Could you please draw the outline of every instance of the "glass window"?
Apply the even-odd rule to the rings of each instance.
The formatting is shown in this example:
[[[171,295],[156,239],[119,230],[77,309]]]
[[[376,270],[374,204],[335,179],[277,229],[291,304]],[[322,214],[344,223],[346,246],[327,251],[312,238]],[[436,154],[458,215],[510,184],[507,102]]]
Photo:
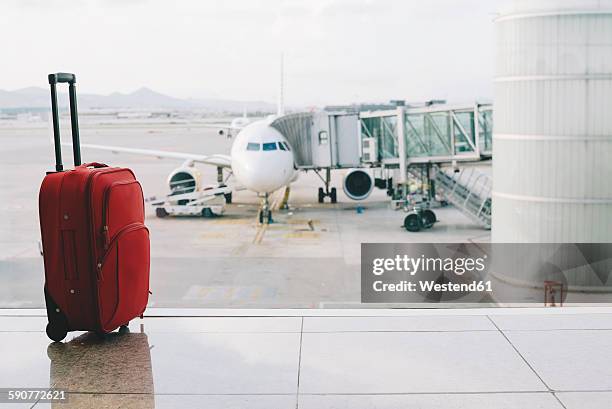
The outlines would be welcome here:
[[[282,142],[278,142],[279,149],[284,151],[288,150],[287,149],[285,145],[284,142],[280,141]]]
[[[282,142],[285,146],[287,149],[287,151],[291,151],[291,149],[290,145],[286,142]]]
[[[327,131],[320,131],[319,134],[319,145],[324,145],[328,144],[328,135]]]
[[[259,151],[260,149],[260,144],[258,143],[248,143],[247,148],[248,151]]]
[[[263,146],[263,151],[272,151],[277,149],[277,147],[276,142],[273,142],[269,143],[264,143]]]

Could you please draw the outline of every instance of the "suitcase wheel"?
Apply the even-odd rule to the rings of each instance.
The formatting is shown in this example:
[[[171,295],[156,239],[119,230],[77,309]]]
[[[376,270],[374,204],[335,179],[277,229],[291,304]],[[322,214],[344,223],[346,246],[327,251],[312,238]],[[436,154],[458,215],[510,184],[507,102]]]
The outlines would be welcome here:
[[[107,333],[103,331],[94,331],[95,334],[99,340],[105,340],[107,335]]]
[[[56,342],[60,342],[61,341],[65,338],[67,334],[67,330],[64,326],[58,325],[53,325],[49,322],[46,327],[46,333],[50,339]]]

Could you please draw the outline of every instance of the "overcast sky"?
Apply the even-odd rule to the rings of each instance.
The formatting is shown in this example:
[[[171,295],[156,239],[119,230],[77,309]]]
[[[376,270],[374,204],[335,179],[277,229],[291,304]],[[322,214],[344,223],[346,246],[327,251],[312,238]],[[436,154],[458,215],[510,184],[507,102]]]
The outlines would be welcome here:
[[[3,0],[0,6],[0,89],[12,90],[29,86],[46,86],[46,74],[55,71],[71,71],[77,74],[80,92],[100,93],[129,92],[143,86],[177,97],[218,97],[235,99],[275,101],[279,82],[279,61],[281,50],[285,55],[285,91],[287,104],[308,105],[362,101],[383,101],[398,98],[414,101],[437,98],[464,102],[492,97],[494,13],[502,0],[229,0],[220,1],[188,0]]]

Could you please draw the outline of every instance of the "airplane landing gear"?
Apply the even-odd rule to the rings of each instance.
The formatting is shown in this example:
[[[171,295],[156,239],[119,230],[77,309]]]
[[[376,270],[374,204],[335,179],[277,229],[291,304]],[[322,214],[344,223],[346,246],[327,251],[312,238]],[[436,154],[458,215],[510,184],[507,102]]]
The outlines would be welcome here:
[[[266,211],[262,209],[262,210],[259,211],[259,215],[258,216],[260,225],[261,224],[269,224],[273,222],[272,217],[272,213],[270,210]]]
[[[290,190],[291,192],[290,185],[287,185],[285,189],[285,191],[283,195],[283,198],[279,207],[281,209],[287,210],[289,209],[289,205],[288,201],[290,196]]]
[[[325,179],[320,176],[319,172],[316,169],[315,172],[324,183],[326,188],[318,188],[318,203],[324,203],[325,197],[329,197],[332,204],[333,203],[337,203],[337,191],[335,187],[330,189],[331,175],[331,169],[327,168],[326,171],[326,175]]]
[[[269,224],[273,222],[272,215],[272,211],[270,207],[269,200],[269,193],[265,193],[261,208],[258,213],[258,217],[260,225],[261,224]]]

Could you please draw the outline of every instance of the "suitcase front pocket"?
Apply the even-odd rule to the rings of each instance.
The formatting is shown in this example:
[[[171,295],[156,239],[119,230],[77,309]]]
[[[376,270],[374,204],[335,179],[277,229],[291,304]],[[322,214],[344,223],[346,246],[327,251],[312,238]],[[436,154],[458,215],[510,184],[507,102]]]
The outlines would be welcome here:
[[[147,305],[149,290],[149,262],[150,258],[149,235],[147,228],[141,223],[132,223],[119,231],[112,240],[98,270],[99,287],[98,292],[98,300],[102,330],[111,331],[121,325],[142,314]]]
[[[107,187],[104,192],[102,211],[102,233],[104,250],[109,249],[111,239],[120,232],[126,225],[144,222],[144,206],[142,189],[138,181],[132,180],[115,182]]]

